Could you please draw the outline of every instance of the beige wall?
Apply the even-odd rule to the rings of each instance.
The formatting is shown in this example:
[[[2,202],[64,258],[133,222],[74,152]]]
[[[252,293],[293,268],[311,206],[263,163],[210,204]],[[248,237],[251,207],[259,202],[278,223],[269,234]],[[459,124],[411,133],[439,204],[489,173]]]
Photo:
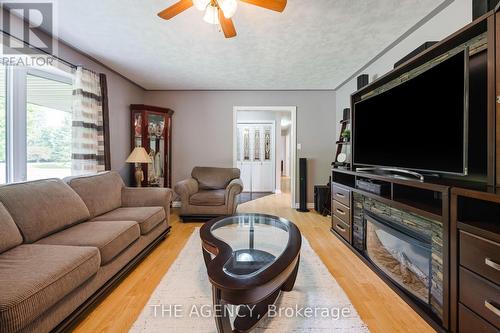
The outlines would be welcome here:
[[[326,184],[330,173],[330,165],[333,160],[335,137],[333,124],[335,123],[335,94],[330,91],[146,91],[143,103],[172,108],[175,112],[173,119],[173,179],[174,183],[189,176],[192,168],[198,165],[227,167],[233,164],[233,106],[297,106],[297,143],[302,144],[302,149],[297,152],[297,157],[305,157],[309,159],[308,168],[308,202],[313,202],[313,184]]]
[[[137,104],[141,103],[167,107],[175,110],[173,121],[173,179],[174,183],[188,176],[195,165],[232,166],[232,146],[233,106],[297,106],[297,143],[302,144],[302,150],[297,152],[297,157],[309,157],[308,171],[309,181],[308,202],[313,202],[313,184],[326,184],[330,173],[330,164],[333,160],[335,136],[333,127],[335,115],[335,93],[331,91],[154,91],[148,92],[123,77],[103,66],[86,55],[60,42],[57,56],[75,65],[81,65],[96,72],[103,73],[107,75],[110,121],[111,168],[120,172],[126,182],[130,182],[130,166],[124,163],[130,151],[130,104]]]

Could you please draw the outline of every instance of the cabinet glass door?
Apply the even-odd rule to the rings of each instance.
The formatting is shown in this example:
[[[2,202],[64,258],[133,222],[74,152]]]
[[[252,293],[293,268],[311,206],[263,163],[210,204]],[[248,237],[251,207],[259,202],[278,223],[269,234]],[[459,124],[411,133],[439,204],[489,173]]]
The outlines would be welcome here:
[[[147,143],[150,157],[152,161],[148,166],[148,183],[153,186],[158,186],[163,187],[165,180],[164,176],[165,164],[165,132],[166,118],[163,114],[147,113],[147,130],[148,134]]]

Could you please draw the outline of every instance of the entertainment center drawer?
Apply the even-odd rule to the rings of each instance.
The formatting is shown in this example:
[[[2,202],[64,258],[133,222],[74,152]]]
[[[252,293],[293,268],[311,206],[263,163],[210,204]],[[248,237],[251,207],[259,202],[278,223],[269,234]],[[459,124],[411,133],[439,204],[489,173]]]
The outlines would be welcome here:
[[[332,209],[333,215],[340,219],[341,220],[349,226],[351,225],[350,218],[350,208],[347,207],[339,202],[335,200],[333,200],[332,205]]]
[[[459,311],[458,315],[459,321],[459,328],[458,333],[474,333],[478,332],[487,333],[498,333],[498,330],[493,326],[480,317],[463,305],[459,303]]]
[[[351,191],[335,184],[332,184],[332,198],[337,201],[341,203],[347,207],[350,207]]]
[[[500,244],[460,230],[460,260],[460,265],[461,265],[478,274],[500,285]]]
[[[459,281],[460,285],[459,290],[459,301],[480,316],[496,327],[497,329],[500,328],[500,287],[484,279],[462,267],[459,268]]]
[[[350,227],[337,217],[336,216],[332,216],[332,229],[334,230],[348,242],[350,243]]]

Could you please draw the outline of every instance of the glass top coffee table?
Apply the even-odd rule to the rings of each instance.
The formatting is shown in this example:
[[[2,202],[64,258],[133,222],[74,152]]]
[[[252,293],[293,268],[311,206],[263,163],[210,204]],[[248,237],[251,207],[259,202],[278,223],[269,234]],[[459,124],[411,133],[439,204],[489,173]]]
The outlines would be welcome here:
[[[202,241],[203,253],[209,279],[212,285],[213,300],[215,307],[215,321],[219,332],[247,332],[253,329],[262,318],[266,317],[270,305],[274,304],[281,291],[292,291],[298,271],[300,257],[301,237],[300,231],[292,222],[279,217],[261,214],[239,214],[231,216],[215,219],[205,224],[201,229],[200,234]],[[225,311],[227,304],[240,305],[237,315],[233,313],[234,321],[231,326],[230,311]]]

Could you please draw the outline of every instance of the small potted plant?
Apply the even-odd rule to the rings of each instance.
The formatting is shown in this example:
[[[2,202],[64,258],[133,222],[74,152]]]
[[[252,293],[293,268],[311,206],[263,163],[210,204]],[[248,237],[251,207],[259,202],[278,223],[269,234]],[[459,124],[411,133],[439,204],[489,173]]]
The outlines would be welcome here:
[[[347,129],[343,131],[341,135],[343,139],[343,141],[347,142],[351,141],[350,140],[351,133],[349,129]]]

